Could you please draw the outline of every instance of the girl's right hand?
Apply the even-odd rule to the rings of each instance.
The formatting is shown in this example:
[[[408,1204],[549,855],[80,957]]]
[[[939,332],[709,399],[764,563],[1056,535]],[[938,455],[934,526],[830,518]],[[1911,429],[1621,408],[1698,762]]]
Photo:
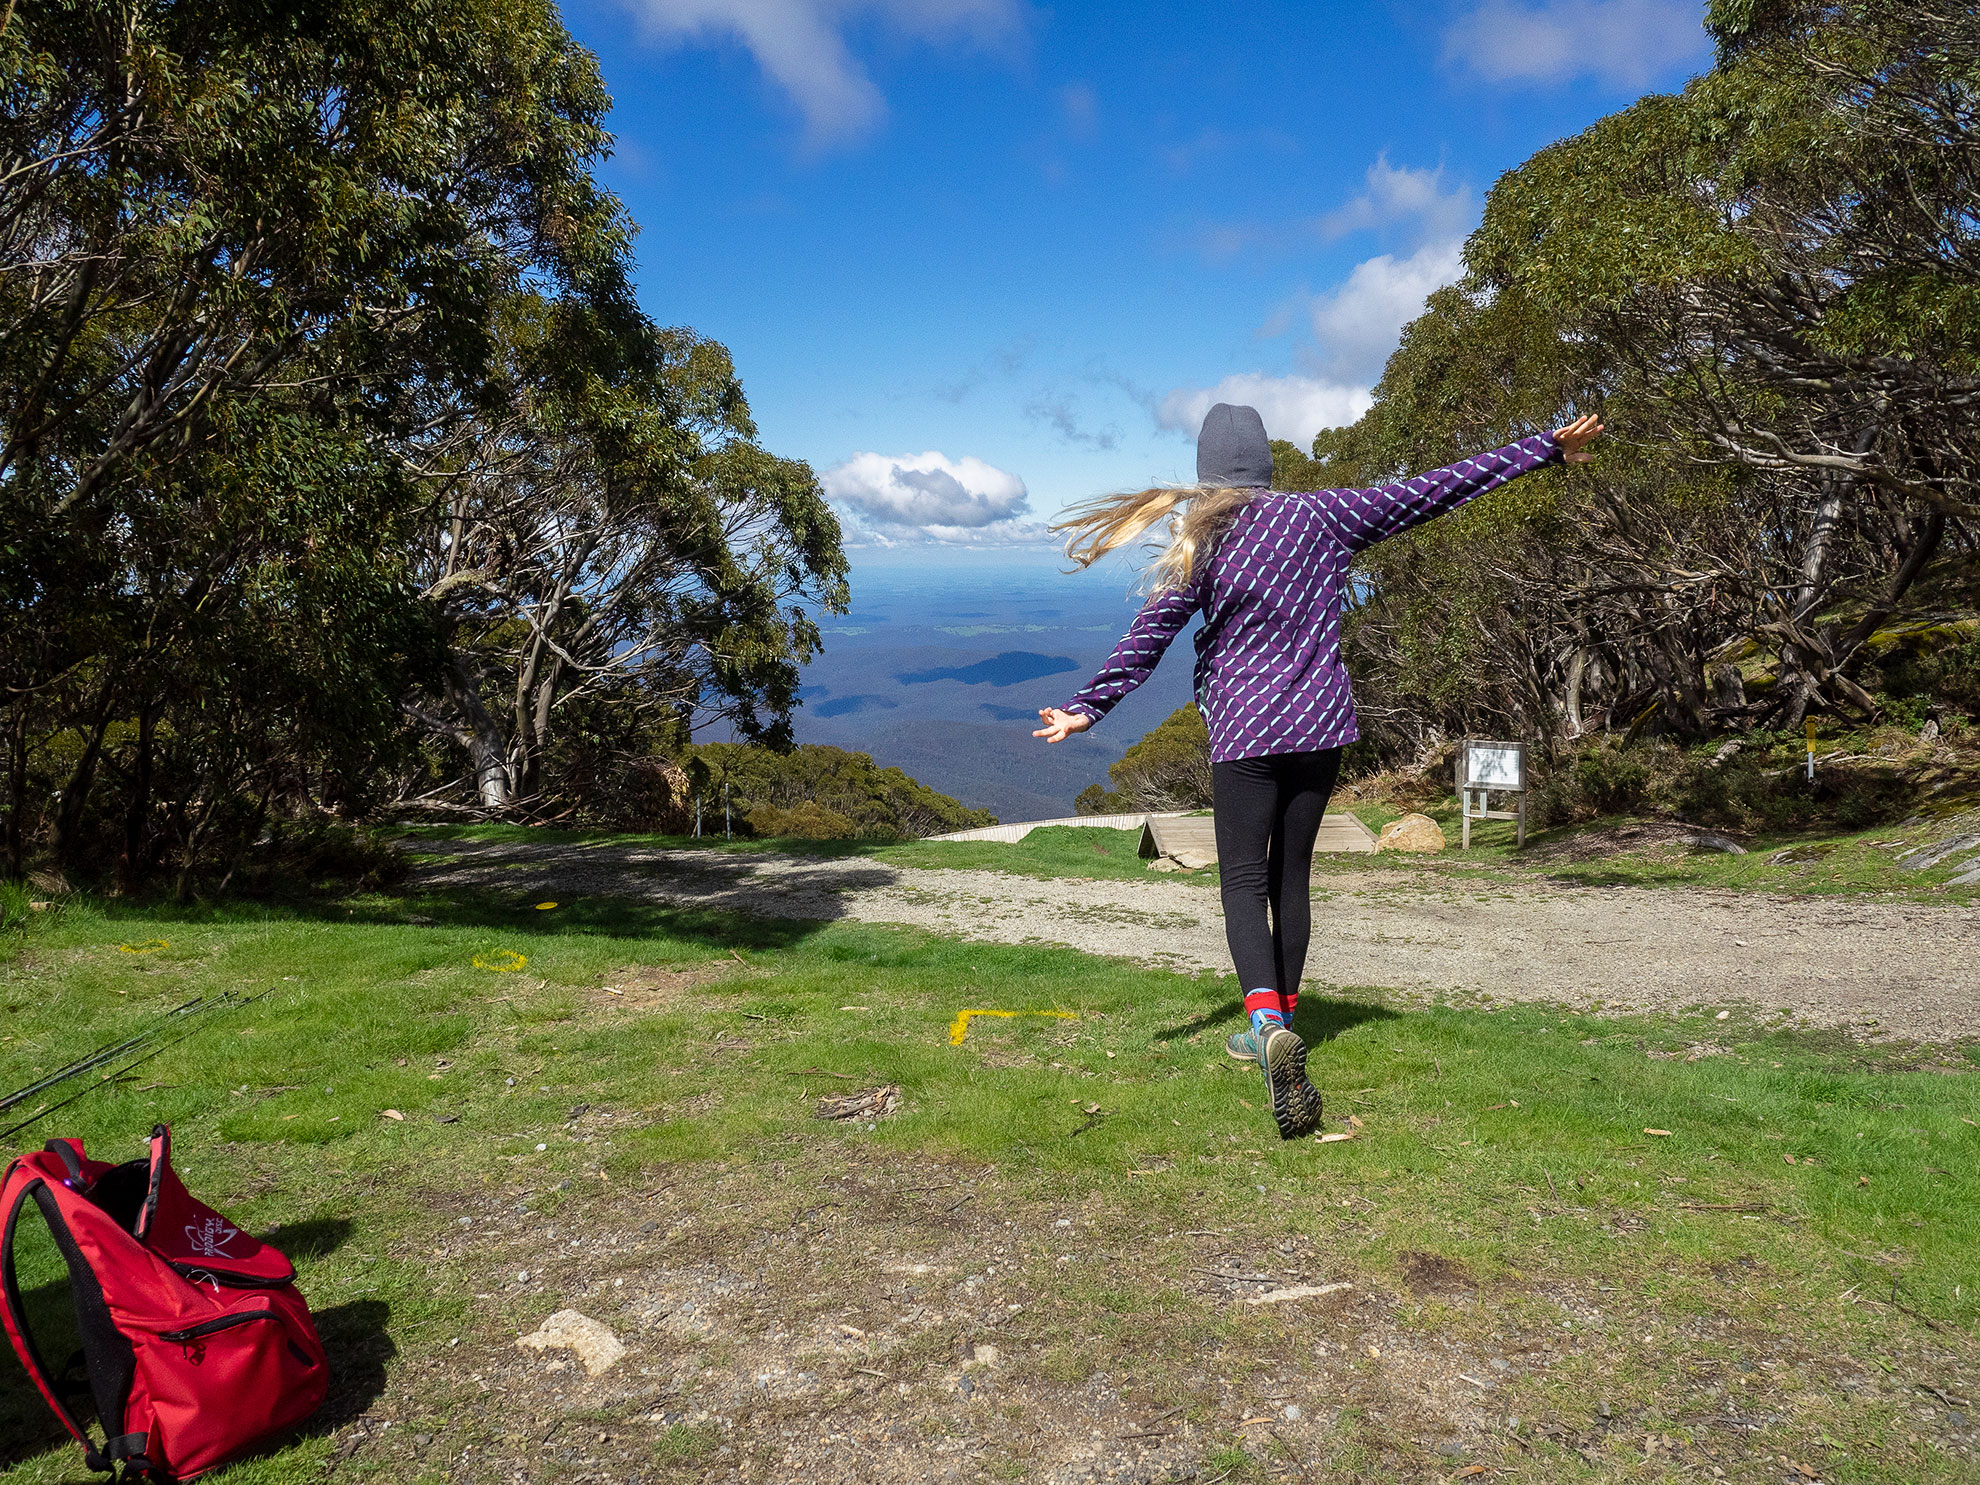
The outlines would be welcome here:
[[[1585,450],[1604,430],[1598,415],[1586,414],[1565,427],[1554,431],[1552,437],[1563,450],[1565,461],[1576,463],[1589,462],[1594,456]]]
[[[1092,724],[1092,718],[1082,713],[1074,713],[1054,708],[1041,708],[1038,713],[1044,726],[1032,733],[1034,737],[1045,738],[1050,744],[1064,741],[1069,735],[1087,730]]]

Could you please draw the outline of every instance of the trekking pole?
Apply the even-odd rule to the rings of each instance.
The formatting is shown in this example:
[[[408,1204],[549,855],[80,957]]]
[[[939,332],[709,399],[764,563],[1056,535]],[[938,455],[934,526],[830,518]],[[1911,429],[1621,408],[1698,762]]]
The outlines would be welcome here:
[[[61,1101],[40,1110],[0,1132],[0,1140],[4,1140],[39,1120],[72,1104],[99,1088],[115,1083],[135,1068],[148,1062],[199,1032],[203,1026],[197,1024],[160,1046],[150,1050]],[[245,998],[234,997],[231,992],[215,999],[201,998],[202,1005],[229,1008],[249,1005],[271,993],[271,988]]]
[[[107,1045],[0,1099],[0,1112],[13,1107],[38,1093],[124,1054],[153,1039],[163,1031],[165,1023],[173,1019],[197,1013],[208,998],[200,996],[161,1014],[142,1030],[118,1042]]]

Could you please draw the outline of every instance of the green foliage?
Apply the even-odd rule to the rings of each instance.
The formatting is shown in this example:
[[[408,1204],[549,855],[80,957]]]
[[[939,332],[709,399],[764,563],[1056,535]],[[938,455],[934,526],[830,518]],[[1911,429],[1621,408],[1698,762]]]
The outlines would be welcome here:
[[[1534,790],[1529,806],[1536,827],[1638,811],[1650,798],[1652,772],[1645,749],[1629,749],[1610,739],[1594,739],[1554,765]]]
[[[1132,813],[1131,807],[1123,796],[1096,783],[1088,786],[1077,795],[1075,801],[1075,812],[1080,815],[1096,815],[1122,813]]]
[[[676,748],[687,725],[723,718],[741,735],[785,744],[798,667],[818,646],[815,613],[846,601],[839,530],[809,467],[762,451],[726,349],[645,317],[629,283],[631,224],[590,172],[606,148],[604,87],[548,0],[433,0],[408,8],[357,0],[110,7],[93,0],[18,0],[0,22],[0,370],[0,873],[38,865],[136,890],[167,873],[181,896],[255,875],[263,834],[326,811],[356,819],[398,795],[445,796],[451,779],[484,808],[602,816],[646,806],[616,782]]]
[[[996,817],[988,811],[972,809],[919,783],[898,768],[878,766],[869,755],[809,743],[786,752],[749,744],[704,744],[693,747],[686,767],[702,802],[704,833],[722,829],[723,789],[727,788],[731,817],[740,833],[808,839],[897,840],[996,824]]]
[[[1328,479],[1322,462],[1310,456],[1287,440],[1271,440],[1273,460],[1272,489],[1287,491],[1310,491],[1327,487]]]
[[[1497,182],[1466,252],[1467,279],[1435,295],[1386,368],[1372,410],[1352,428],[1322,432],[1311,451],[1332,484],[1367,484],[1437,465],[1599,408],[1612,430],[1591,466],[1522,480],[1453,517],[1370,551],[1357,565],[1345,631],[1368,732],[1388,757],[1413,755],[1428,732],[1512,731],[1551,745],[1593,730],[1648,729],[1688,739],[1760,726],[1793,731],[1807,712],[1872,716],[1874,639],[1894,625],[1974,610],[1970,591],[1945,615],[1943,597],[1980,559],[1980,419],[1964,399],[1980,366],[1980,263],[1969,204],[1980,185],[1980,129],[1971,110],[1944,106],[1980,81],[1980,18],[1928,0],[1826,6],[1730,0],[1712,9],[1720,64],[1676,95],[1649,97],[1544,150]]]
[[[1108,768],[1113,790],[1091,785],[1079,795],[1075,805],[1080,814],[1205,809],[1213,802],[1207,723],[1194,702],[1176,711],[1127,749],[1122,758]]]

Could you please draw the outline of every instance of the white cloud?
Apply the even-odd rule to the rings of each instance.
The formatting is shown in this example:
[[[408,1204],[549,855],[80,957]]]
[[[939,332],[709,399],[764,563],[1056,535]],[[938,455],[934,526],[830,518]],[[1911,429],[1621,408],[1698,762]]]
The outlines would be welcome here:
[[[1397,344],[1403,327],[1420,314],[1430,293],[1456,281],[1462,273],[1462,241],[1454,237],[1428,242],[1407,258],[1386,254],[1359,263],[1341,287],[1316,301],[1311,312],[1318,366],[1328,374],[1342,379],[1374,381]]]
[[[1158,424],[1194,440],[1210,407],[1219,402],[1256,407],[1271,437],[1289,441],[1305,449],[1320,430],[1354,423],[1373,404],[1369,388],[1298,375],[1276,376],[1259,373],[1229,375],[1213,387],[1175,389],[1162,398],[1155,408]]]
[[[1326,241],[1357,231],[1372,230],[1402,223],[1412,224],[1429,237],[1452,237],[1465,229],[1477,212],[1471,188],[1462,182],[1447,187],[1444,169],[1392,167],[1384,153],[1369,168],[1363,193],[1314,222],[1314,230]]]
[[[1321,295],[1302,293],[1280,303],[1255,334],[1261,339],[1275,338],[1291,328],[1296,316],[1306,318],[1314,339],[1299,352],[1311,374],[1278,376],[1255,372],[1227,377],[1212,389],[1182,388],[1147,402],[1159,425],[1194,438],[1209,407],[1220,400],[1258,407],[1272,436],[1306,447],[1320,429],[1354,423],[1372,404],[1371,388],[1397,345],[1403,328],[1421,313],[1430,294],[1462,277],[1464,234],[1476,217],[1477,203],[1469,185],[1448,180],[1443,169],[1396,167],[1383,155],[1369,167],[1363,191],[1333,211],[1305,221],[1299,229],[1308,239],[1332,240],[1354,232],[1388,229],[1414,250],[1386,253],[1360,261],[1337,287]]]
[[[1646,88],[1676,64],[1703,58],[1709,51],[1701,0],[1544,0],[1535,6],[1511,0],[1486,0],[1475,10],[1458,18],[1445,33],[1444,58],[1447,63],[1463,66],[1492,81],[1531,80],[1556,83],[1587,75],[1624,88]]]
[[[807,145],[815,149],[853,140],[871,131],[886,116],[885,98],[845,42],[843,29],[854,16],[873,13],[904,35],[920,40],[993,43],[1013,33],[1021,19],[1021,0],[627,0],[662,40],[679,43],[732,39],[746,46],[768,77],[791,98],[804,120]]]
[[[971,455],[954,460],[939,452],[888,456],[864,451],[820,476],[826,495],[884,541],[922,536],[941,541],[971,541],[1029,536],[1028,524],[1018,521],[1029,509],[1027,488],[1020,478]]]
[[[1090,139],[1096,131],[1098,116],[1098,101],[1096,91],[1085,83],[1068,84],[1058,90],[1058,95],[1068,132],[1077,139]]]

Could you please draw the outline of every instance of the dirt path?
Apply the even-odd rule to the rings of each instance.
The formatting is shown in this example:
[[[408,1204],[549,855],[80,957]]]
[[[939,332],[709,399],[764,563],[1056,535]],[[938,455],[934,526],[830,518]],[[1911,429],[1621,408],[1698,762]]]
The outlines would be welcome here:
[[[1418,993],[1474,992],[1515,1000],[1667,1010],[1703,1003],[1789,1010],[1817,1025],[1937,1041],[1980,1035],[1980,913],[1968,908],[1726,892],[1468,883],[1442,875],[1368,871],[1316,879],[1314,943],[1305,978],[1308,986],[1373,986]],[[907,869],[863,859],[619,846],[525,845],[423,842],[420,849],[449,857],[421,869],[419,883],[546,895],[598,894],[779,917],[905,924],[963,938],[1009,943],[1056,943],[1158,965],[1224,971],[1230,966],[1217,894],[1200,882],[1038,879],[991,871]]]

